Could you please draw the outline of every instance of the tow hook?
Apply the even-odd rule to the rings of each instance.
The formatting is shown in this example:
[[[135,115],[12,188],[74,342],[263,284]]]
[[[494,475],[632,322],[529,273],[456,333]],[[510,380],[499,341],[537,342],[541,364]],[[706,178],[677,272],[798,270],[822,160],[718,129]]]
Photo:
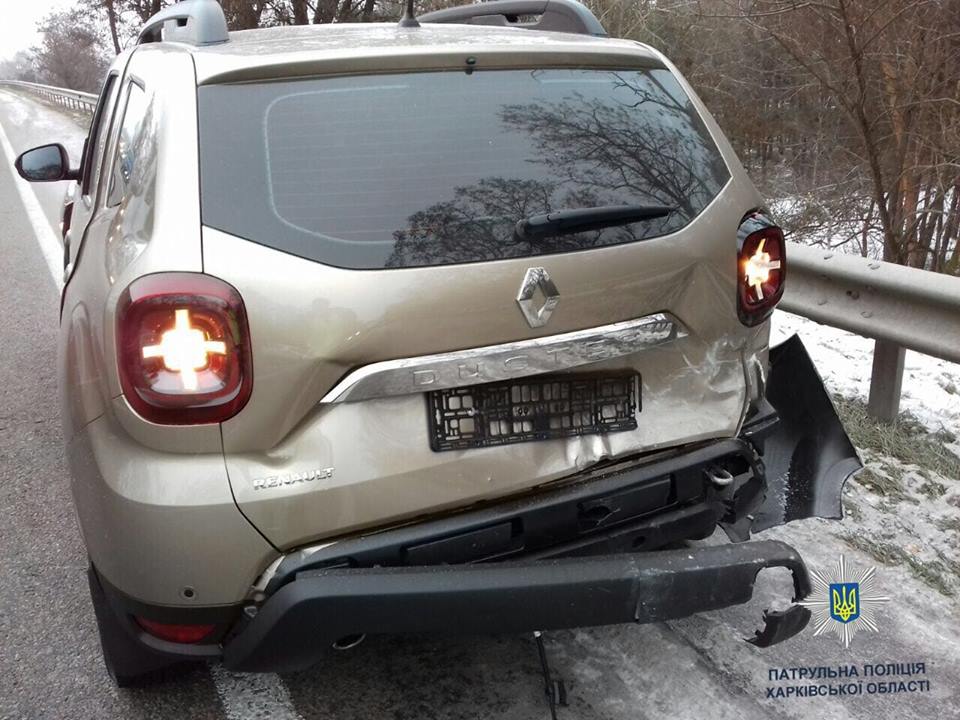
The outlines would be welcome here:
[[[712,466],[704,471],[706,478],[716,486],[719,488],[727,487],[733,482],[734,476],[727,470],[718,466]]]

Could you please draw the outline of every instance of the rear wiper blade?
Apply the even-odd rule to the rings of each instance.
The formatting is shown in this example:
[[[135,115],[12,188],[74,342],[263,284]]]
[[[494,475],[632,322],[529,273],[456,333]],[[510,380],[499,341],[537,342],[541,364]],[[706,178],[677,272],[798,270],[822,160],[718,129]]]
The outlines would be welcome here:
[[[620,205],[560,210],[548,213],[532,215],[517,222],[514,231],[517,238],[523,240],[555,235],[570,234],[609,227],[629,224],[635,222],[665,217],[675,210],[675,207],[658,205]]]

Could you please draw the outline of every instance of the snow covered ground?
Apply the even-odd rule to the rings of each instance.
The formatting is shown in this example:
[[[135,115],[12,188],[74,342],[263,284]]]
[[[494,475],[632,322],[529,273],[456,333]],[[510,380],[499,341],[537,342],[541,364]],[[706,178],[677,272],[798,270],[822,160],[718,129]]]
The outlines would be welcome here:
[[[788,313],[777,311],[773,317],[771,345],[777,344],[794,334],[800,335],[828,388],[833,393],[866,401],[869,393],[874,341]],[[960,365],[917,353],[909,350],[906,355],[901,406],[901,412],[907,412],[933,432],[946,431],[956,437],[960,437]]]
[[[909,450],[898,454],[862,441],[857,445],[866,469],[845,487],[844,506],[848,521],[827,527],[848,545],[885,564],[901,566],[927,585],[946,595],[960,595],[960,475],[960,463],[949,454],[960,455],[960,365],[908,351],[905,364],[901,412],[907,415],[904,441],[895,439],[885,444]],[[776,344],[796,333],[801,336],[829,391],[844,398],[866,403],[869,392],[873,341],[790,314],[777,312],[774,317],[770,344]],[[883,441],[883,432],[898,433],[900,429],[875,431],[868,426],[859,433]],[[919,422],[932,435],[925,437],[917,428],[909,429],[909,417]],[[923,463],[931,448],[943,455]],[[850,419],[845,419],[855,443],[858,439]],[[782,530],[789,535],[796,524]],[[927,448],[910,451],[911,446]]]

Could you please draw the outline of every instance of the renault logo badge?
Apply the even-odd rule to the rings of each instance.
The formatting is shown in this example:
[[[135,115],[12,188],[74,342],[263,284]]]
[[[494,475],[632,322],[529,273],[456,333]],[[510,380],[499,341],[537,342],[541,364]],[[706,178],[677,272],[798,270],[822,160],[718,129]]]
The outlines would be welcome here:
[[[553,311],[559,302],[559,292],[544,267],[535,267],[527,270],[517,297],[517,302],[531,328],[537,328],[546,325]],[[536,298],[538,288],[543,299]]]

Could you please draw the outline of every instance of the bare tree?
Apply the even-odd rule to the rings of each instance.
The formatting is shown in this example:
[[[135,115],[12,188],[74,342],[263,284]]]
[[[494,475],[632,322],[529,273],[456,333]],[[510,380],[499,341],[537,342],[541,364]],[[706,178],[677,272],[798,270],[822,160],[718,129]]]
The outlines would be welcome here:
[[[802,239],[836,246],[848,243],[858,251],[900,263],[960,274],[958,244],[960,171],[960,3],[950,0],[703,0],[673,3],[645,0],[625,5],[608,0],[588,0],[614,35],[632,37],[662,48],[682,69],[718,119],[762,190],[786,212],[788,226]]]
[[[934,0],[837,0],[787,8],[777,0],[758,1],[752,14],[744,16],[765,33],[827,94],[852,131],[849,155],[869,179],[869,194],[882,231],[884,260],[944,270],[943,253],[957,238],[943,238],[946,195],[955,196],[958,175],[956,161],[959,148],[951,145],[950,133],[957,123],[960,58],[960,5]],[[780,10],[783,17],[770,20]]]
[[[29,82],[36,82],[39,80],[34,63],[34,59],[30,52],[24,51],[19,51],[11,59],[0,62],[0,78]]]
[[[48,84],[86,91],[97,91],[108,64],[108,54],[105,50],[100,29],[81,7],[50,13],[37,26],[43,37],[41,44],[32,50],[34,68],[40,81]]]

